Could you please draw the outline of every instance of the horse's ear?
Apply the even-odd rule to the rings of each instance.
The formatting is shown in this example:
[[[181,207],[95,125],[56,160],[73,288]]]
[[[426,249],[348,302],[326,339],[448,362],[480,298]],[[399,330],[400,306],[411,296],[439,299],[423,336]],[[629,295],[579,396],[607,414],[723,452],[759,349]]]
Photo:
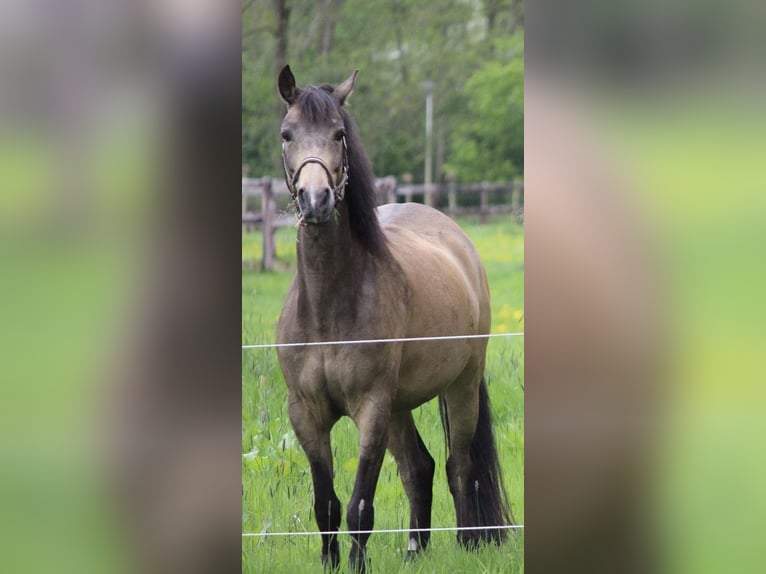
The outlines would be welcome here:
[[[359,70],[357,69],[344,81],[336,86],[333,92],[333,94],[338,100],[341,105],[343,105],[348,96],[352,93]]]
[[[295,79],[288,64],[280,72],[278,80],[278,85],[279,93],[283,101],[289,106],[293,104],[297,95],[297,91]]]

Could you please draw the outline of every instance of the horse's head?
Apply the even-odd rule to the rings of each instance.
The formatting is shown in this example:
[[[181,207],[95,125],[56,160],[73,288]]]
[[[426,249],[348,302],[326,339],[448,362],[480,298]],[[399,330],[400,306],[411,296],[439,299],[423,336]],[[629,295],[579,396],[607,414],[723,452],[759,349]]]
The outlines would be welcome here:
[[[331,85],[296,87],[295,79],[289,67],[285,66],[280,73],[278,82],[279,92],[288,109],[281,126],[282,154],[287,185],[297,203],[302,221],[306,223],[319,224],[329,220],[337,203],[343,200],[348,174],[348,151],[346,145],[346,127],[341,108],[353,89],[358,71],[354,71],[346,80],[336,86]]]

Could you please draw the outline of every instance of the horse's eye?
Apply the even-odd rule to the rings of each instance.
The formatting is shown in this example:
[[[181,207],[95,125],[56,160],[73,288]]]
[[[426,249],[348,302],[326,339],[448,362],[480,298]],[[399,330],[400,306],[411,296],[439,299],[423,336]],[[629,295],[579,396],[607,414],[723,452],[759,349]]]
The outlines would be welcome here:
[[[288,142],[292,141],[293,137],[291,132],[287,130],[283,130],[281,133],[282,140],[285,142]]]
[[[336,131],[334,135],[335,142],[336,141],[341,141],[345,135],[345,130],[341,129],[337,131]]]

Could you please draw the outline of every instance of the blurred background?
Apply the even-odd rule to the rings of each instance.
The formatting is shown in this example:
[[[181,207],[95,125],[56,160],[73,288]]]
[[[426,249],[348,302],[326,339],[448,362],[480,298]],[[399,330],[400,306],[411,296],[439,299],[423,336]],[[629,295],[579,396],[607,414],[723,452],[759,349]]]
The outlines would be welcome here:
[[[264,142],[277,128],[255,110],[273,106],[275,58],[260,38],[279,33],[274,3],[61,0],[7,3],[0,26],[0,426],[2,433],[0,552],[3,571],[225,571],[239,569],[241,520],[240,384],[241,184],[243,165],[255,175],[280,173]],[[765,569],[759,525],[766,509],[764,437],[764,201],[762,180],[766,125],[762,3],[742,0],[721,4],[672,2],[533,2],[523,8],[525,163],[518,164],[513,148],[502,148],[507,178],[524,173],[526,254],[526,566],[533,571],[583,571],[759,572]],[[289,1],[290,61],[300,83],[343,79],[355,67],[364,67],[369,91],[354,96],[382,114],[359,124],[378,174],[421,174],[401,158],[420,158],[420,147],[406,147],[423,128],[424,81],[434,81],[435,149],[442,143],[440,173],[469,178],[472,157],[516,140],[486,133],[489,150],[460,146],[455,134],[484,127],[464,120],[490,106],[492,89],[519,72],[518,4],[498,2],[502,42],[489,33],[488,2],[380,3],[370,15],[347,0],[335,23],[314,23],[315,7]],[[374,61],[373,49],[382,31],[401,36],[401,50]],[[442,47],[424,55],[417,39],[430,37]],[[365,134],[382,127],[390,146]],[[351,29],[364,30],[364,42],[348,43]]]
[[[766,421],[760,414],[764,406],[764,260],[766,200],[761,192],[766,129],[763,4],[745,1],[716,6],[709,2],[535,2],[526,4],[526,108],[525,112],[526,266],[526,562],[531,571],[580,571],[759,572],[765,568],[757,524],[766,507],[764,491],[759,486],[766,462],[762,445]]]
[[[225,192],[239,188],[240,3],[69,0],[53,1],[4,2],[0,24],[0,189],[0,452],[0,570],[11,572],[163,572],[225,571],[239,566],[240,529],[239,226],[239,199]]]

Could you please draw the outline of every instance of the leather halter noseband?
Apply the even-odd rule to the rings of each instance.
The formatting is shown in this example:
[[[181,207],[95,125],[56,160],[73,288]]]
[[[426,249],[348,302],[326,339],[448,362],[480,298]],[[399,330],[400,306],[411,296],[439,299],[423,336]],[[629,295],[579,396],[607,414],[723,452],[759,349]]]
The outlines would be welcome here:
[[[296,188],[297,181],[303,168],[307,165],[313,163],[320,165],[325,172],[328,178],[328,182],[332,185],[333,181],[332,173],[328,165],[324,160],[317,156],[307,156],[299,165],[295,172],[290,177],[283,148],[282,152],[283,166],[285,181],[293,199],[297,200],[298,191]],[[344,200],[345,190],[348,180],[348,154],[345,134],[342,138],[343,157],[342,174],[339,182],[331,188],[336,202]]]

